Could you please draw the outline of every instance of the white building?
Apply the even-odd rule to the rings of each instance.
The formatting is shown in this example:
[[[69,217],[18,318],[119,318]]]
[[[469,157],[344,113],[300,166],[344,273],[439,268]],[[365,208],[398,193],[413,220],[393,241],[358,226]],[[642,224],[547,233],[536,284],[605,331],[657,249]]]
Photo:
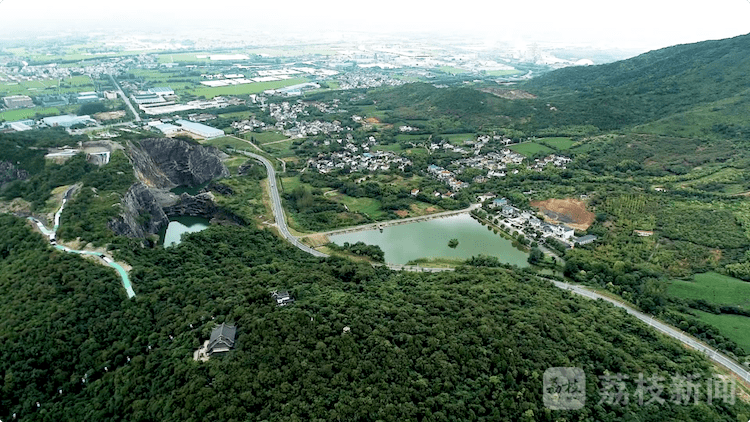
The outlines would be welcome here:
[[[224,134],[226,133],[222,130],[198,123],[192,122],[185,120],[177,120],[176,123],[181,126],[183,130],[205,138],[212,138],[226,135]]]

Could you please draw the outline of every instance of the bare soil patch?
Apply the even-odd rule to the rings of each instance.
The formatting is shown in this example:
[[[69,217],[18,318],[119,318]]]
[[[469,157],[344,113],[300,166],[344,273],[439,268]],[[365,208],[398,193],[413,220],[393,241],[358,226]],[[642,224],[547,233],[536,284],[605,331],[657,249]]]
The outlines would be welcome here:
[[[122,110],[117,110],[119,111],[105,112],[97,113],[93,116],[96,120],[103,121],[114,120],[122,118],[126,116],[126,112]]]
[[[399,216],[399,217],[404,218],[408,216],[409,214],[410,213],[406,210],[398,210],[393,212]]]
[[[365,119],[366,122],[372,124],[377,124],[382,122],[378,119],[379,118],[374,117],[369,117]]]
[[[547,221],[558,223],[563,223],[577,230],[586,230],[595,221],[595,214],[586,209],[586,202],[572,198],[564,199],[550,199],[543,201],[532,201],[530,205],[538,208],[545,216]]]

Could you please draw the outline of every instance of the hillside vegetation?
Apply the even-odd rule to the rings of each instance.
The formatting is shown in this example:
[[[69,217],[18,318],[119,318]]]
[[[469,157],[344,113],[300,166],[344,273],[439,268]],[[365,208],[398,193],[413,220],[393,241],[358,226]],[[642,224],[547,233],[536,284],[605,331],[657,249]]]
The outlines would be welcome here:
[[[646,53],[631,59],[598,66],[566,68],[545,74],[526,83],[524,88],[550,101],[560,104],[560,112],[570,119],[577,119],[580,124],[592,124],[602,129],[612,129],[656,120],[673,114],[687,111],[699,105],[732,97],[747,90],[750,85],[750,75],[747,71],[750,66],[750,34],[729,39],[674,46]]]
[[[0,245],[0,338],[0,368],[5,378],[0,398],[3,419],[15,411],[25,420],[231,421],[252,420],[461,420],[554,421],[560,416],[542,406],[542,373],[551,366],[579,366],[588,376],[585,408],[565,413],[573,420],[631,420],[732,421],[750,416],[750,408],[741,401],[719,406],[666,404],[654,406],[600,404],[598,377],[608,373],[709,374],[707,361],[608,305],[575,297],[544,282],[504,269],[470,269],[438,274],[397,273],[339,259],[318,260],[276,239],[269,231],[220,226],[187,236],[178,247],[148,250],[126,243],[120,244],[123,257],[133,264],[132,279],[139,296],[127,301],[113,272],[97,264],[52,250],[23,220],[0,215],[0,226],[7,235]],[[234,322],[238,328],[237,349],[203,363],[192,361],[192,355],[217,322]],[[278,309],[268,293],[275,289],[290,289],[298,301],[292,306]]]

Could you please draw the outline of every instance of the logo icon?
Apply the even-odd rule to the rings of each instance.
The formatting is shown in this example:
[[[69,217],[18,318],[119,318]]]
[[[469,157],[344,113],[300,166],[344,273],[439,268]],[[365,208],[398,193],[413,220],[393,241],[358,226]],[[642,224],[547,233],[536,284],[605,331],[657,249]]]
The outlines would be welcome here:
[[[575,410],[580,409],[585,405],[586,387],[585,373],[582,368],[572,367],[554,367],[546,370],[543,376],[543,401],[546,408],[553,410]]]

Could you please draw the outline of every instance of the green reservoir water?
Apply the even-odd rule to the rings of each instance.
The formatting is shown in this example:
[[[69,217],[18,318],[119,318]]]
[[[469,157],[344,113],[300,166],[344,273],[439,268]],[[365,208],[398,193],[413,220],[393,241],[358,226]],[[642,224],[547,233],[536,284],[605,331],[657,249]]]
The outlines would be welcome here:
[[[198,217],[175,217],[171,219],[169,224],[163,237],[163,243],[164,247],[167,247],[179,244],[181,240],[181,236],[185,233],[197,232],[206,229],[210,223],[207,219]]]
[[[456,216],[388,227],[384,228],[382,233],[378,230],[363,231],[330,236],[332,242],[342,246],[344,242],[354,243],[361,241],[367,244],[378,245],[384,251],[386,263],[405,264],[409,261],[420,258],[453,258],[466,259],[479,254],[495,256],[502,262],[523,267],[528,266],[527,260],[528,254],[513,247],[512,242],[490,231],[466,213]],[[449,239],[457,238],[460,244],[454,249],[448,247]]]

